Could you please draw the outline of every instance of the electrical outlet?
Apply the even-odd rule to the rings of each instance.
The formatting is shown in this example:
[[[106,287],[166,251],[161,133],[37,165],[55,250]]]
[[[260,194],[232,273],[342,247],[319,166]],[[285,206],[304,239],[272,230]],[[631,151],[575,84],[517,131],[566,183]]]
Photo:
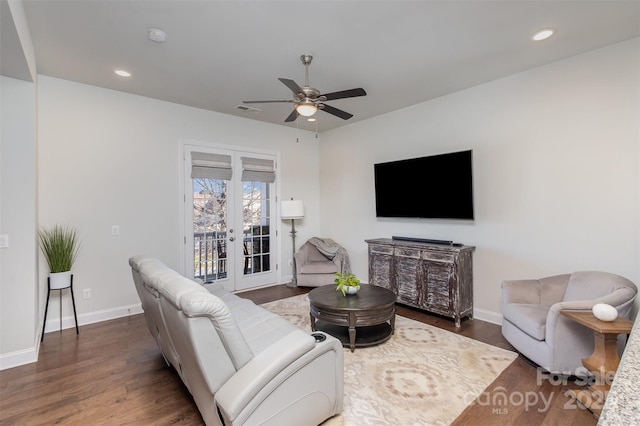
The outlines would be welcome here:
[[[119,227],[118,225],[113,225],[112,228],[112,232],[111,232],[113,236],[115,236],[119,235],[120,232]]]
[[[83,299],[90,299],[91,297],[91,290],[90,288],[86,288],[84,289],[83,290]]]

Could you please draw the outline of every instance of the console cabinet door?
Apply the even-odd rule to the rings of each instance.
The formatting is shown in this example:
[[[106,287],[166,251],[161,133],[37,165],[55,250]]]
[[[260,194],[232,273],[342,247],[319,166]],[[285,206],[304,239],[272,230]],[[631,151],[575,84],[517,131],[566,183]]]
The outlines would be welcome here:
[[[425,273],[427,286],[425,307],[429,310],[442,314],[449,315],[452,311],[451,303],[452,299],[450,292],[453,286],[451,282],[453,263],[437,260],[429,259],[424,262]]]
[[[395,248],[395,266],[396,274],[395,278],[397,290],[397,294],[399,301],[414,306],[421,306],[424,280],[422,276],[421,265],[421,250],[413,248]]]
[[[394,266],[393,247],[388,245],[379,245],[371,244],[369,247],[369,283],[378,286],[389,289],[390,290],[396,292],[395,284],[391,281],[394,281],[390,278],[395,276]]]

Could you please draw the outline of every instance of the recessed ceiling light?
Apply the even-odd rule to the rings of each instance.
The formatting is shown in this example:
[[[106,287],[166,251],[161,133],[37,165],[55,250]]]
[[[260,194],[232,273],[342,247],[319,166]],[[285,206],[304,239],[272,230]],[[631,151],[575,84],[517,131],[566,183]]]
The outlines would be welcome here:
[[[307,118],[308,123],[309,122],[313,122],[317,121],[315,117],[309,117],[311,118]]]
[[[120,76],[123,77],[130,77],[131,75],[130,73],[124,70],[115,70],[115,73]]]
[[[541,41],[546,39],[550,37],[555,33],[555,29],[553,28],[546,28],[535,33],[531,38],[534,41]]]

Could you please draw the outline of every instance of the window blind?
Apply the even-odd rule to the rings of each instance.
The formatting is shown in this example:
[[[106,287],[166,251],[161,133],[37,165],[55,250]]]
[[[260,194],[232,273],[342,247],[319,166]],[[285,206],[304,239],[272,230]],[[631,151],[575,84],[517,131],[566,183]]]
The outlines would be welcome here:
[[[202,178],[217,179],[230,180],[232,176],[232,168],[231,163],[232,159],[230,155],[225,155],[209,153],[196,152],[192,152],[191,155],[192,168],[191,175],[192,178]]]
[[[254,181],[270,183],[275,182],[275,176],[274,162],[273,160],[253,158],[245,157],[241,157],[242,169],[241,181]]]

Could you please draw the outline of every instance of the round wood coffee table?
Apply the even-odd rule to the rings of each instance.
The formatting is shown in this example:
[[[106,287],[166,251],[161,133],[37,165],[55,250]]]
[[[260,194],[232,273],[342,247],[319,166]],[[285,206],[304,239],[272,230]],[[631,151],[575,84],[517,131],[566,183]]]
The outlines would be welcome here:
[[[391,291],[381,287],[362,284],[358,293],[344,296],[334,285],[329,285],[318,287],[309,292],[311,327],[313,331],[321,330],[339,339],[346,348],[347,344],[352,352],[358,347],[370,346],[384,342],[389,339],[394,332],[396,295]]]

